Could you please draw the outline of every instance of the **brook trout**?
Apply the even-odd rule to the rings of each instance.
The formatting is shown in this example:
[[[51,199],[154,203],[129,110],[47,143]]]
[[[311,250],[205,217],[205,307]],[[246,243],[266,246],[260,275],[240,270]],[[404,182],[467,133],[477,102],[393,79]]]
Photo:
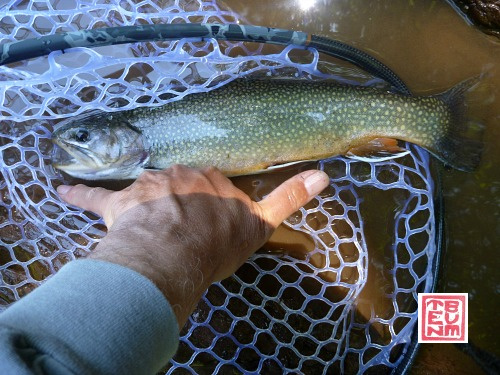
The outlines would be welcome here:
[[[479,162],[481,142],[467,137],[468,126],[463,115],[463,93],[478,80],[472,78],[439,95],[426,97],[407,96],[364,87],[346,86],[325,82],[278,80],[258,81],[238,80],[210,92],[190,95],[181,100],[159,107],[142,108],[116,113],[93,113],[72,119],[53,132],[53,142],[61,148],[54,155],[53,166],[75,177],[91,180],[114,179],[135,179],[144,169],[163,169],[177,163],[199,168],[215,166],[228,176],[256,173],[271,166],[303,160],[316,160],[345,153],[377,138],[389,138],[412,142],[425,148],[447,164],[461,170],[473,170]]]

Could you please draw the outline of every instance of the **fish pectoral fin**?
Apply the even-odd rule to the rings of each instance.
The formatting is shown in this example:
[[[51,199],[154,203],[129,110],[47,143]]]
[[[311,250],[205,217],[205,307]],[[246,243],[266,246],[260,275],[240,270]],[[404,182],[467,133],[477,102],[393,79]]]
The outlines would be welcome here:
[[[298,160],[300,161],[295,161],[283,163],[279,163],[271,165],[266,168],[266,170],[273,170],[285,168],[289,166],[306,162],[312,160]]]
[[[409,154],[410,151],[399,146],[397,140],[392,138],[375,138],[363,144],[350,148],[346,154],[347,157],[357,160],[372,162],[377,162],[389,160],[401,157]]]

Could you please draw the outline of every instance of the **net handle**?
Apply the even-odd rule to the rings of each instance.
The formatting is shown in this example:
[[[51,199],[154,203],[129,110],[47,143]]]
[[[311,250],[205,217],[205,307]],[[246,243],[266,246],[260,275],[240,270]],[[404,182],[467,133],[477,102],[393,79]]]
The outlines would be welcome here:
[[[65,51],[77,47],[95,47],[147,41],[157,41],[176,40],[184,38],[195,38],[200,40],[211,39],[233,41],[252,42],[283,45],[294,45],[299,47],[314,48],[323,53],[349,62],[386,81],[397,90],[404,94],[411,95],[410,91],[403,81],[387,66],[372,56],[354,47],[339,41],[298,31],[249,25],[227,24],[188,23],[184,24],[167,24],[145,25],[111,27],[71,32],[59,33],[7,43],[0,45],[0,65],[18,62],[23,60],[47,55],[54,51]]]

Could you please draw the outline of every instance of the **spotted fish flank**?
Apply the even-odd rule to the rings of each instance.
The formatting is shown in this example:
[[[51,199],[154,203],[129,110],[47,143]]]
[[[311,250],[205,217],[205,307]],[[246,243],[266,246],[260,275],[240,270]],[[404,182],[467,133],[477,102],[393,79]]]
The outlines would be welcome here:
[[[467,129],[460,110],[463,92],[475,81],[467,81],[438,96],[426,97],[411,97],[373,89],[319,82],[279,80],[257,81],[237,80],[219,89],[186,97],[181,101],[173,102],[161,107],[142,108],[110,115],[100,113],[73,120],[59,128],[53,135],[53,141],[69,154],[57,153],[53,165],[73,176],[88,179],[117,179],[136,178],[145,168],[162,169],[177,163],[195,167],[216,166],[228,176],[259,172],[270,166],[301,160],[315,160],[344,153],[376,138],[393,138],[421,145],[452,166],[467,170],[474,168],[478,161],[480,143],[461,137]]]

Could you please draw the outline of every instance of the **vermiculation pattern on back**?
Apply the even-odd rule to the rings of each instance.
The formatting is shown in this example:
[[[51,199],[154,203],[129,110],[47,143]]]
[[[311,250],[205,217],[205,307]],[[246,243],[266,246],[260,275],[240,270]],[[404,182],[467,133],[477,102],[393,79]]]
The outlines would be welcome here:
[[[450,111],[442,101],[433,97],[409,97],[367,88],[341,86],[337,84],[318,82],[292,82],[285,80],[263,81],[238,80],[219,89],[186,97],[181,101],[171,103],[159,108],[142,108],[131,111],[126,115],[131,124],[142,131],[150,147],[151,154],[149,168],[163,168],[175,163],[186,163],[194,167],[203,167],[209,161],[224,171],[250,172],[262,169],[272,164],[294,160],[318,159],[343,153],[371,138],[390,137],[408,141],[432,150],[438,139],[446,134],[450,119]]]

